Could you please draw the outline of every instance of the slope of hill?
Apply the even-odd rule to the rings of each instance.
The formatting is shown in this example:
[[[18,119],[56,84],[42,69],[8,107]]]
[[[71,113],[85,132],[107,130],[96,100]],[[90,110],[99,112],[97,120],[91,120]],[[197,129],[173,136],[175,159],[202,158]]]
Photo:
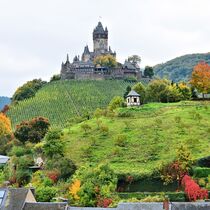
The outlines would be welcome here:
[[[0,99],[0,109],[1,111],[4,107],[6,105],[10,104],[11,100],[9,97],[5,97],[1,96]]]
[[[167,163],[175,159],[176,150],[181,143],[187,144],[192,153],[193,160],[209,155],[210,147],[210,137],[209,133],[210,121],[210,103],[206,104],[199,102],[178,102],[180,103],[161,104],[155,103],[147,104],[139,108],[120,108],[117,113],[126,113],[126,117],[114,116],[116,117],[102,117],[98,119],[93,119],[73,126],[69,128],[64,129],[64,140],[66,143],[66,154],[79,166],[86,163],[91,164],[97,164],[106,160],[119,176],[128,175],[128,174],[138,178],[139,177],[150,176],[156,172],[163,161]],[[82,126],[85,122],[91,129],[85,131]],[[108,132],[104,133],[99,127],[108,127]]]
[[[50,83],[46,85],[40,90],[37,93],[34,97],[24,101],[19,102],[18,104],[12,105],[8,113],[8,114],[11,119],[13,127],[22,121],[30,119],[37,116],[42,116],[48,118],[50,122],[53,127],[64,127],[72,117],[79,116],[83,115],[84,113],[93,111],[97,108],[106,107],[110,101],[114,96],[122,96],[124,93],[127,86],[132,84],[127,82],[121,81],[112,80],[96,81],[77,81],[59,81]]]
[[[210,64],[210,53],[207,53],[203,54],[190,54],[175,58],[165,63],[154,66],[154,69],[155,75],[161,78],[165,78],[175,81],[173,82],[183,81],[187,81],[189,80],[194,66],[198,64],[199,62],[204,61]]]

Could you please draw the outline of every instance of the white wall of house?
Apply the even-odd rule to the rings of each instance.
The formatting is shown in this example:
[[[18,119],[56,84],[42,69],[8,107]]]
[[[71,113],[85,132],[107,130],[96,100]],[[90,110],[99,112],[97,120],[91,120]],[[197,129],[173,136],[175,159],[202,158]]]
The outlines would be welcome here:
[[[136,96],[130,96],[128,97],[127,97],[126,101],[127,99],[127,106],[140,106],[140,97]]]

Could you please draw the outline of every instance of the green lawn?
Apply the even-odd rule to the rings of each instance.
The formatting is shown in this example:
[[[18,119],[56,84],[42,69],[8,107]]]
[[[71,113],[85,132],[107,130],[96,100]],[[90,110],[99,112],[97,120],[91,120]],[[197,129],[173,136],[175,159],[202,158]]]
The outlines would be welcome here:
[[[181,102],[179,103],[172,103],[168,104],[156,103],[147,104],[139,108],[121,108],[117,112],[128,111],[133,116],[124,118],[120,117],[103,117],[98,120],[94,118],[84,123],[91,125],[91,130],[86,134],[82,129],[80,124],[64,129],[64,138],[67,148],[66,152],[69,157],[76,162],[77,165],[81,165],[87,162],[91,164],[96,164],[105,161],[109,163],[116,173],[120,175],[131,174],[136,177],[149,176],[155,172],[163,162],[167,162],[172,161],[175,156],[177,147],[182,143],[187,144],[191,150],[194,160],[206,156],[210,155],[210,104],[202,102]],[[126,143],[124,147],[116,145],[116,139],[120,134],[126,136]],[[99,120],[110,129],[107,135],[102,134],[97,125]]]

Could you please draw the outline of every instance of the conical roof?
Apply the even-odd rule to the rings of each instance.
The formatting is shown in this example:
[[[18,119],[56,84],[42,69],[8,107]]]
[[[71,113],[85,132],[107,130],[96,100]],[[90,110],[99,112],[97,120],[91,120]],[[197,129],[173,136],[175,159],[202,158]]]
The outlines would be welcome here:
[[[139,97],[140,96],[136,91],[132,90],[128,93],[127,97],[134,96]]]
[[[101,22],[98,22],[98,24],[94,30],[93,33],[96,34],[104,34],[105,32],[105,31]]]

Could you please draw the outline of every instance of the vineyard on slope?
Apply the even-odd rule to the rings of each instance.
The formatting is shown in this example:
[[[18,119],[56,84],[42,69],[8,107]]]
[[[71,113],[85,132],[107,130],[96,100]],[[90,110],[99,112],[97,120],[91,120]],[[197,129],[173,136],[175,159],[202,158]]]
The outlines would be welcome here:
[[[104,80],[102,81],[59,81],[50,83],[45,86],[40,90],[38,92],[35,97],[29,99],[21,102],[15,105],[12,105],[8,113],[8,114],[11,119],[13,128],[23,120],[28,120],[32,118],[37,116],[41,116],[45,117],[49,119],[52,127],[57,127],[61,128],[65,126],[69,121],[73,117],[82,115],[87,112],[92,112],[97,108],[101,108],[106,107],[114,96],[123,96],[124,93],[127,86],[132,84],[124,81],[112,80]]]

